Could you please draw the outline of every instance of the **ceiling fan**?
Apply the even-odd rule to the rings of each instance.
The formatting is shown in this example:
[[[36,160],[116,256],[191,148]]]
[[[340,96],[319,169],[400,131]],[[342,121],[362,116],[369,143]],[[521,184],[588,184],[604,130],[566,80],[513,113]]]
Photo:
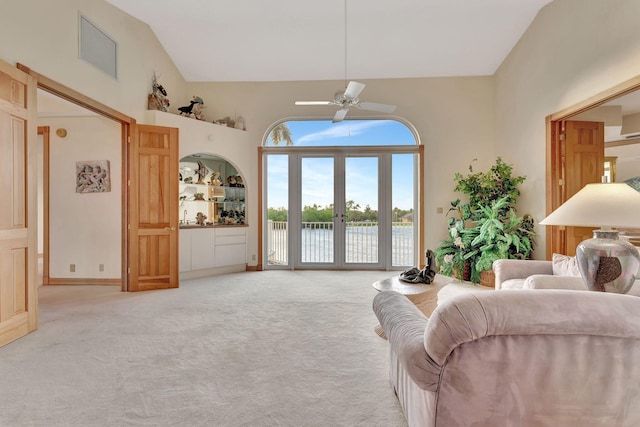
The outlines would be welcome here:
[[[334,116],[332,122],[334,123],[342,121],[346,116],[351,106],[361,109],[386,113],[391,113],[395,110],[396,106],[392,105],[369,102],[361,102],[359,96],[365,87],[365,84],[354,81],[350,81],[347,86],[347,44],[347,0],[344,0],[344,56],[345,78],[345,90],[336,92],[332,101],[296,101],[294,105],[332,105],[340,107]]]
[[[361,109],[386,113],[392,113],[397,106],[393,105],[369,102],[363,102],[358,98],[360,94],[365,87],[365,84],[353,81],[350,81],[345,90],[336,92],[334,99],[330,101],[296,101],[294,105],[333,105],[341,107],[336,113],[332,121],[334,123],[342,121],[346,116],[350,107],[355,107]]]

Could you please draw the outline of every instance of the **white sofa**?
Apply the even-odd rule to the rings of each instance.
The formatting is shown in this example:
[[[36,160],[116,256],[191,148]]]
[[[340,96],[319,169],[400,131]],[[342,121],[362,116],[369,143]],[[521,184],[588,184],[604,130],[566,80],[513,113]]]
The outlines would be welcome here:
[[[498,260],[493,263],[493,268],[495,275],[495,289],[557,289],[588,290],[575,264],[575,257],[568,257],[564,255],[553,254],[555,258],[551,261],[539,260]],[[628,293],[630,295],[640,296],[640,280],[637,280]]]
[[[373,309],[389,341],[390,383],[398,398],[410,426],[445,427],[545,426],[582,427],[636,427],[640,425],[640,299],[617,294],[568,290],[515,290],[502,292],[470,292],[455,296],[439,304],[429,319],[405,296],[393,291],[385,291],[374,296]]]

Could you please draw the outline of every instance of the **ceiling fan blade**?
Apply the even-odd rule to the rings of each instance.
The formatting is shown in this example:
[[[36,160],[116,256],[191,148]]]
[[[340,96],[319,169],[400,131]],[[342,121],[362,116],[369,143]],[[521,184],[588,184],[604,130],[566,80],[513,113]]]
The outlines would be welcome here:
[[[333,101],[297,101],[296,100],[295,105],[304,105],[308,106],[321,105],[332,105],[333,103]]]
[[[396,107],[395,105],[367,102],[361,102],[356,105],[357,108],[368,110],[387,113],[391,113],[395,111]]]
[[[365,84],[353,81],[350,81],[344,93],[344,97],[348,99],[356,99],[365,87]]]
[[[334,116],[332,123],[336,123],[342,121],[346,116],[348,112],[348,109],[339,109]]]

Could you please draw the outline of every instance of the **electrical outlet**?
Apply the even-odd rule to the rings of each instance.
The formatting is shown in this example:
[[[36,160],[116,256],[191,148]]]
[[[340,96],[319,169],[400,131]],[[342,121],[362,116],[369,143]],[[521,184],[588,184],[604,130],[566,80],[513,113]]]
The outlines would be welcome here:
[[[76,267],[75,264],[70,264],[70,272],[74,272],[76,271]]]
[[[256,256],[254,253],[252,256],[252,260],[255,261],[256,260]]]
[[[104,264],[99,264],[99,272],[104,272]]]
[[[436,213],[439,214],[443,214],[443,209],[442,207],[438,207],[437,209],[436,207]]]

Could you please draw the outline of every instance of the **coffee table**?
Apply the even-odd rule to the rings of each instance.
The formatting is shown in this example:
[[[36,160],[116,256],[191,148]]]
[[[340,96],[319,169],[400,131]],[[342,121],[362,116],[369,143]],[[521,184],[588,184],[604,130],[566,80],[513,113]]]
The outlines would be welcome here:
[[[372,286],[380,292],[389,290],[398,292],[404,295],[418,307],[427,317],[431,316],[437,305],[438,299],[438,293],[444,286],[458,280],[454,278],[437,274],[431,284],[415,284],[402,281],[399,276],[395,276],[375,282]],[[384,332],[379,324],[375,328],[376,333],[383,338],[386,338]]]

